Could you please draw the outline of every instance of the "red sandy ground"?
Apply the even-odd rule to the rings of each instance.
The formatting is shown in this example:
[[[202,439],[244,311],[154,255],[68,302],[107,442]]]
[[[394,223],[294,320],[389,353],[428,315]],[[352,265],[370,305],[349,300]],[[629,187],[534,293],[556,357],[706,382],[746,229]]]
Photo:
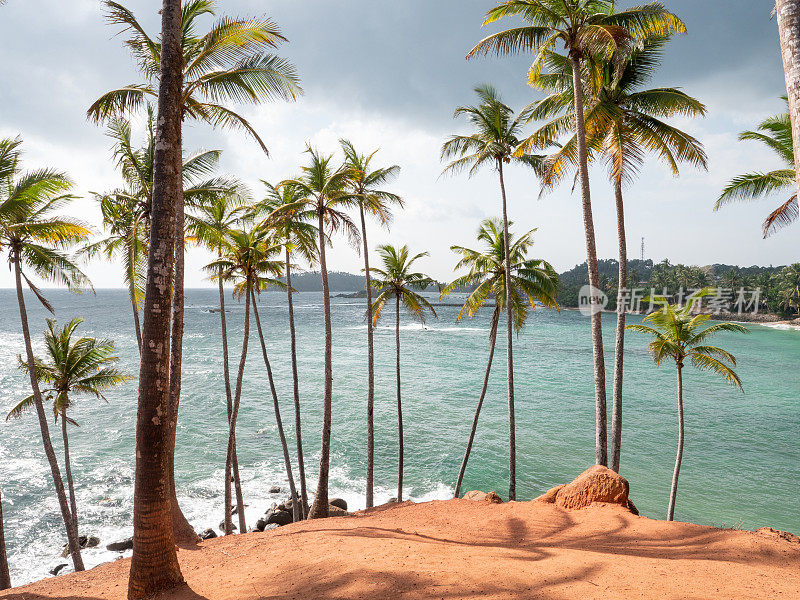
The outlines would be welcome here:
[[[584,510],[566,512],[550,504],[522,502],[497,505],[463,500],[381,507],[349,516],[296,524],[266,533],[254,533],[210,540],[192,549],[178,552],[187,585],[158,597],[164,600],[333,599],[565,599],[654,599],[663,600],[734,599],[800,599],[800,543],[773,535],[658,521],[635,516],[620,507],[596,505]],[[0,597],[21,600],[124,600],[129,560],[119,560],[85,572],[61,576],[0,593]]]

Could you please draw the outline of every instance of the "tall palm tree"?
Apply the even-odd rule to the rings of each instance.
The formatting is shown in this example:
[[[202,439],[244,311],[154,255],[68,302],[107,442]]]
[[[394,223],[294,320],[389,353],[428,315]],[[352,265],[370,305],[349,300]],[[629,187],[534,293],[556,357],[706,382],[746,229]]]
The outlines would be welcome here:
[[[763,238],[767,238],[782,228],[798,220],[800,213],[795,185],[796,174],[795,167],[795,155],[792,143],[792,126],[788,112],[770,117],[761,122],[755,131],[746,131],[740,134],[739,139],[758,141],[778,155],[784,167],[766,173],[754,172],[740,175],[731,180],[715,203],[715,211],[734,201],[754,200],[777,193],[790,193],[790,197],[770,213],[762,225]]]
[[[667,35],[674,31],[685,31],[684,24],[661,4],[656,2],[616,12],[614,0],[504,0],[487,12],[484,26],[506,17],[522,17],[524,25],[496,33],[483,39],[469,52],[468,57],[491,54],[501,56],[530,52],[537,54],[529,72],[529,82],[536,87],[550,55],[549,51],[559,43],[564,45],[573,72],[574,107],[572,123],[567,116],[559,123],[565,131],[571,126],[576,136],[577,159],[582,199],[582,209],[586,242],[589,283],[595,289],[600,289],[599,275],[588,171],[588,156],[584,115],[584,91],[581,76],[583,61],[587,55],[605,53],[631,45],[635,39],[653,35]],[[596,409],[596,462],[602,465],[607,465],[606,402],[605,363],[603,352],[601,313],[595,310],[591,317]],[[551,134],[548,139],[529,142],[528,147],[549,145],[556,136]]]
[[[247,214],[248,208],[240,204],[243,199],[239,193],[229,195],[218,195],[207,202],[197,202],[186,216],[186,231],[188,241],[202,245],[216,254],[218,259],[222,257],[223,250],[226,246],[228,232],[240,225]],[[232,396],[230,374],[224,282],[218,269],[217,275],[222,344],[223,371],[226,400],[227,418],[229,425],[232,411]],[[236,451],[237,446],[234,435],[231,463],[227,468],[232,474],[238,510],[243,510],[243,498]]]
[[[521,129],[527,117],[525,112],[516,115],[512,109],[503,103],[496,89],[488,85],[475,88],[480,103],[476,106],[461,106],[456,109],[454,117],[465,116],[475,131],[472,135],[454,135],[442,146],[441,159],[455,159],[446,166],[444,173],[454,173],[470,167],[469,176],[473,176],[482,166],[493,166],[498,172],[501,194],[506,273],[510,271],[507,198],[504,177],[504,164],[513,163],[533,169],[537,174],[541,172],[542,156],[515,153],[521,142]],[[510,297],[511,290],[506,288],[507,353],[507,377],[509,424],[509,500],[516,500],[516,467],[515,410],[513,368],[513,315]]]
[[[267,188],[267,195],[258,208],[259,212],[267,212],[267,217],[263,223],[274,231],[274,242],[283,247],[285,258],[285,273],[290,339],[290,347],[292,368],[295,432],[301,500],[301,518],[305,518],[309,510],[302,437],[302,428],[296,336],[293,299],[294,290],[292,286],[292,256],[298,256],[311,266],[318,261],[317,238],[317,230],[314,224],[298,219],[295,209],[289,207],[302,199],[302,194],[291,186],[276,187],[264,181]]]
[[[302,93],[295,68],[289,61],[271,53],[287,40],[270,18],[239,18],[221,17],[206,33],[199,33],[197,20],[205,15],[214,16],[217,3],[213,0],[186,0],[183,6],[180,25],[181,31],[180,49],[182,57],[180,109],[183,118],[205,122],[214,127],[220,126],[242,130],[256,140],[266,153],[266,146],[251,124],[242,116],[229,108],[226,103],[247,103],[258,104],[266,100],[278,99],[293,100]],[[104,0],[108,21],[130,36],[124,41],[147,83],[132,84],[105,93],[90,106],[86,115],[95,122],[137,111],[143,107],[149,98],[157,97],[161,61],[162,45],[148,34],[130,10],[118,2]]]
[[[182,97],[181,0],[162,0],[162,30],[160,50],[158,106],[152,198],[150,237],[144,302],[136,434],[136,455],[133,521],[134,528],[132,556],[128,588],[128,599],[137,600],[176,586],[184,582],[177,556],[173,523],[171,483],[169,464],[171,458],[170,379],[171,307],[174,282],[176,219],[176,205],[182,206]]]
[[[332,337],[329,284],[325,249],[331,240],[329,233],[344,230],[353,245],[358,244],[359,238],[358,230],[350,218],[343,210],[353,207],[357,200],[346,192],[346,187],[352,175],[351,171],[343,166],[335,169],[330,165],[334,155],[323,155],[317,150],[310,147],[306,151],[311,157],[310,163],[302,168],[303,173],[299,178],[283,181],[281,186],[290,188],[297,192],[301,199],[280,209],[275,214],[294,213],[299,220],[310,221],[316,220],[319,246],[318,258],[322,282],[324,329],[324,384],[323,417],[319,476],[315,498],[309,513],[308,518],[323,518],[328,516],[328,490],[332,409]]]
[[[458,498],[476,433],[481,409],[487,390],[493,359],[500,314],[504,310],[506,299],[506,278],[503,224],[499,218],[490,218],[482,221],[476,238],[483,244],[480,251],[460,246],[451,246],[452,250],[461,257],[455,269],[468,269],[467,274],[459,277],[442,289],[442,297],[458,289],[474,287],[458,314],[458,321],[467,316],[472,319],[491,296],[494,302],[489,338],[489,354],[483,384],[478,401],[467,445],[456,482],[454,497]],[[533,235],[536,230],[532,229],[515,241],[510,233],[511,298],[514,330],[518,333],[524,325],[531,308],[535,308],[538,301],[547,308],[557,308],[558,275],[551,264],[541,259],[528,259],[528,252],[533,243]]]
[[[783,62],[786,86],[788,93],[789,112],[791,116],[791,137],[796,157],[793,165],[794,171],[800,171],[800,0],[776,0],[774,9],[778,24],[781,53]],[[795,191],[800,192],[800,182],[796,183]]]
[[[800,263],[795,263],[784,268],[780,273],[780,286],[779,297],[784,310],[791,311],[795,314],[800,310]]]
[[[403,200],[396,194],[380,189],[385,184],[396,177],[401,169],[398,165],[373,169],[371,163],[377,149],[368,155],[359,154],[349,140],[339,140],[345,155],[347,167],[351,169],[352,175],[349,186],[358,201],[366,281],[368,364],[367,435],[366,507],[371,508],[374,503],[373,490],[374,468],[374,342],[373,337],[371,273],[369,263],[369,250],[365,215],[368,213],[378,219],[380,223],[388,227],[392,217],[390,205],[394,204],[403,207]]]
[[[707,168],[707,158],[701,143],[689,134],[662,120],[674,116],[692,117],[704,116],[707,110],[702,103],[676,88],[643,89],[658,67],[668,36],[647,37],[632,48],[615,52],[610,56],[586,55],[584,64],[585,112],[588,157],[590,161],[602,157],[607,164],[614,191],[617,219],[619,258],[617,317],[614,367],[611,450],[610,465],[613,470],[619,471],[621,452],[623,366],[624,358],[625,304],[622,295],[628,287],[627,256],[623,194],[624,185],[634,180],[648,153],[653,153],[678,176],[680,161],[702,168]],[[544,131],[563,120],[563,113],[574,122],[574,103],[572,63],[566,58],[548,50],[550,64],[554,72],[539,79],[540,87],[550,92],[549,96],[539,102],[531,114],[532,118],[550,120],[543,127]],[[578,165],[576,136],[572,135],[550,159],[542,181],[546,186],[552,186],[568,172],[574,172]]]
[[[398,422],[398,482],[397,501],[402,503],[403,491],[404,453],[404,439],[401,395],[400,340],[400,314],[401,304],[416,319],[424,323],[426,312],[430,312],[433,316],[437,317],[434,307],[417,291],[423,291],[437,282],[422,273],[411,271],[414,262],[428,255],[427,251],[411,256],[407,245],[397,248],[390,245],[380,245],[377,250],[383,262],[383,268],[371,268],[376,277],[372,283],[380,292],[372,307],[373,325],[377,324],[387,302],[394,298],[396,311],[395,328],[396,354],[396,395]]]
[[[62,438],[64,451],[64,465],[69,494],[72,527],[74,535],[78,537],[78,526],[77,505],[69,451],[68,424],[78,425],[67,413],[72,407],[74,394],[88,394],[100,399],[105,399],[103,392],[115,388],[131,378],[112,366],[118,359],[114,354],[114,343],[108,340],[84,337],[73,341],[73,334],[84,319],[75,317],[59,330],[55,331],[55,320],[48,318],[44,338],[47,355],[46,359],[35,358],[35,373],[40,385],[40,389],[53,404],[53,410],[56,420],[61,417]],[[7,415],[7,420],[20,417],[24,412],[35,408],[34,396],[30,395],[18,403]],[[20,359],[20,367],[29,374],[29,363]]]
[[[677,456],[672,480],[667,520],[673,521],[679,473],[681,465],[684,443],[683,371],[686,361],[690,360],[694,367],[721,375],[731,384],[741,389],[741,381],[732,368],[736,366],[736,359],[732,354],[718,347],[707,345],[707,340],[713,335],[720,332],[748,333],[747,328],[735,323],[717,323],[704,328],[702,326],[712,317],[707,314],[696,314],[695,303],[712,292],[706,289],[693,296],[684,306],[668,304],[662,297],[663,308],[650,314],[644,318],[644,322],[652,326],[641,324],[628,324],[627,329],[654,336],[648,347],[655,363],[659,365],[666,359],[673,359],[676,365],[679,431]]]
[[[67,174],[51,169],[43,169],[22,173],[20,162],[20,139],[0,139],[0,253],[6,253],[10,269],[14,272],[20,318],[25,347],[25,354],[28,364],[35,365],[23,288],[23,281],[45,307],[52,313],[54,309],[29,277],[28,272],[44,280],[59,283],[72,290],[88,284],[88,279],[64,251],[67,247],[84,241],[91,233],[87,226],[74,219],[58,216],[56,212],[74,199],[68,192],[73,185]],[[49,463],[63,521],[66,529],[69,550],[76,572],[84,569],[77,537],[72,527],[72,519],[58,463],[52,444],[35,366],[29,371],[29,376],[44,449]]]
[[[12,587],[7,556],[5,540],[4,525],[2,507],[2,498],[0,493],[0,590],[8,589]]]

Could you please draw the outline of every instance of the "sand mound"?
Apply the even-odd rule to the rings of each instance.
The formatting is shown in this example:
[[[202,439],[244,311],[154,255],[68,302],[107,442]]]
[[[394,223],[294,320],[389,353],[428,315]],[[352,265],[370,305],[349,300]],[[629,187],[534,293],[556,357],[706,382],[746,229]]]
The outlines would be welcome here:
[[[452,500],[420,504],[407,503],[355,513],[351,516],[299,523],[268,532],[231,536],[210,540],[178,553],[187,585],[159,597],[163,600],[348,599],[554,599],[749,599],[800,598],[800,544],[778,536],[658,521],[635,516],[621,506],[597,505],[578,511],[565,511],[552,504],[537,502],[494,503]],[[1,593],[0,597],[18,600],[123,600],[130,560],[120,560],[83,573],[62,576]]]

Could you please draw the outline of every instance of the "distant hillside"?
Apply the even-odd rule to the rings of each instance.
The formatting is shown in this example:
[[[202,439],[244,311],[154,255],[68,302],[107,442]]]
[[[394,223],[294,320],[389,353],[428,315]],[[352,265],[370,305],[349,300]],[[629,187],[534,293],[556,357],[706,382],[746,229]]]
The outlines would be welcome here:
[[[338,292],[356,292],[365,288],[365,276],[342,272],[329,272],[328,275],[329,288],[331,293]],[[292,286],[300,292],[322,292],[322,282],[320,272],[312,272],[292,274]]]

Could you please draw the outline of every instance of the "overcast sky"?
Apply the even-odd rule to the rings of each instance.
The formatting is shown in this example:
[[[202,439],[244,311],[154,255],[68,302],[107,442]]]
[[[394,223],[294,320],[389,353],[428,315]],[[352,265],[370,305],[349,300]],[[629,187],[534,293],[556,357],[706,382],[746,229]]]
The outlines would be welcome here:
[[[494,4],[488,0],[303,0],[218,0],[218,15],[274,17],[290,42],[279,53],[296,64],[306,93],[298,102],[238,108],[252,120],[272,151],[269,159],[243,134],[212,130],[204,124],[185,128],[184,150],[202,147],[223,149],[221,171],[244,179],[258,198],[264,192],[260,180],[276,181],[296,175],[307,141],[327,152],[337,151],[339,137],[349,138],[363,151],[381,148],[377,164],[400,164],[403,173],[391,187],[405,198],[407,209],[397,214],[390,232],[373,226],[370,243],[408,244],[414,250],[431,252],[418,266],[441,280],[450,279],[455,261],[450,244],[471,245],[480,219],[499,213],[497,174],[490,170],[473,177],[440,178],[439,148],[448,135],[467,130],[451,117],[455,106],[472,102],[474,85],[485,82],[498,86],[508,103],[517,109],[541,96],[524,84],[530,58],[464,60],[467,51],[494,27],[481,29],[482,14]],[[741,172],[777,168],[776,158],[752,142],[737,142],[737,134],[784,108],[779,97],[785,93],[772,0],[667,0],[667,5],[687,22],[688,34],[672,41],[652,86],[677,85],[709,106],[707,119],[676,122],[704,142],[711,161],[708,173],[685,168],[678,179],[650,160],[636,183],[626,189],[628,241],[632,257],[638,257],[641,238],[646,238],[646,257],[686,263],[781,264],[798,261],[797,225],[763,242],[759,223],[782,199],[732,206],[714,214],[712,207],[724,183]],[[115,29],[105,21],[99,0],[7,0],[0,13],[0,137],[23,136],[26,168],[49,166],[65,170],[76,180],[76,192],[83,197],[68,212],[99,226],[100,213],[88,192],[112,189],[121,183],[109,156],[110,143],[101,128],[86,121],[85,110],[103,91],[141,80]],[[579,199],[567,186],[538,199],[539,186],[530,173],[512,168],[507,178],[511,217],[517,230],[538,228],[534,253],[563,271],[586,259]],[[615,258],[617,249],[613,198],[604,170],[591,173],[599,257]],[[340,238],[329,256],[329,269],[358,272],[362,259]],[[126,3],[154,36],[159,28],[157,0],[130,0]],[[119,266],[98,262],[86,267],[96,287],[120,287]],[[200,269],[208,256],[193,249],[187,261],[187,287],[209,285]],[[14,284],[6,268],[0,269],[0,288]]]

